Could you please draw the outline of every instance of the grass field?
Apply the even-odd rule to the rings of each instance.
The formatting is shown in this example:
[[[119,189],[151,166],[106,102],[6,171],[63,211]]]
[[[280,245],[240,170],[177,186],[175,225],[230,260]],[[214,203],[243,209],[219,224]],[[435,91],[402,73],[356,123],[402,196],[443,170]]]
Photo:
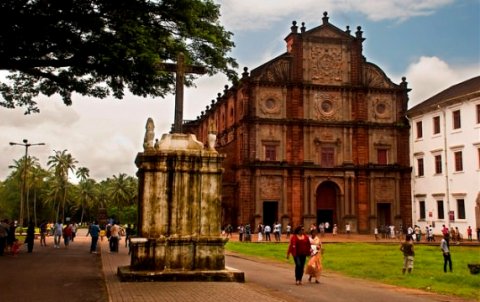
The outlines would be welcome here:
[[[340,243],[324,243],[323,270],[339,273],[350,276],[408,288],[414,288],[442,294],[480,300],[480,274],[474,275],[470,274],[467,264],[472,263],[480,263],[480,247],[451,246],[451,254],[453,265],[453,273],[443,273],[443,257],[439,246],[416,245],[414,267],[412,274],[402,275],[403,256],[399,249],[399,244]],[[262,243],[228,242],[226,246],[227,250],[247,255],[266,258],[293,264],[293,259],[286,260],[287,243],[268,244]]]

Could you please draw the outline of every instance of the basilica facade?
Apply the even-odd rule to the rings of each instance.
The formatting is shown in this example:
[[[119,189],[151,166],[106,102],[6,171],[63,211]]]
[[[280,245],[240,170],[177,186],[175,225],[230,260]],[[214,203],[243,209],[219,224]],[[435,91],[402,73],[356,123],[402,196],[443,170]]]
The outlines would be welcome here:
[[[390,225],[403,226],[412,224],[411,191],[411,169],[409,159],[409,124],[406,115],[409,89],[405,80],[398,84],[392,82],[380,67],[367,61],[363,54],[363,33],[359,26],[353,34],[349,27],[342,30],[330,23],[325,12],[320,26],[307,30],[303,22],[300,27],[294,21],[286,38],[286,52],[250,71],[246,67],[239,82],[225,88],[197,118],[182,125],[185,132],[196,134],[198,140],[206,143],[210,133],[217,136],[216,149],[225,155],[222,194],[222,224],[242,225],[272,224],[277,221],[284,226],[326,222],[337,225],[340,232],[349,224],[352,232],[369,233],[377,226]]]

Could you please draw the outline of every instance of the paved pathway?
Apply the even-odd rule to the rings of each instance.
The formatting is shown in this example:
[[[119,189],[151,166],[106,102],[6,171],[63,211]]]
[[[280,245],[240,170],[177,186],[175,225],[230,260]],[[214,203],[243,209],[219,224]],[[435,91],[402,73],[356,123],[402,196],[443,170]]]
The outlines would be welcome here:
[[[230,254],[226,258],[226,265],[245,272],[246,283],[215,282],[120,282],[116,275],[118,266],[128,265],[130,261],[123,240],[119,253],[108,253],[108,241],[100,242],[101,254],[89,254],[90,237],[85,237],[85,230],[80,230],[79,235],[69,248],[53,249],[52,236],[47,239],[48,247],[41,247],[37,239],[33,253],[27,254],[24,249],[18,257],[6,256],[0,257],[0,301],[51,302],[65,301],[74,302],[130,302],[197,301],[201,302],[214,301],[284,302],[313,301],[383,301],[402,302],[407,300],[411,302],[438,301],[465,301],[457,298],[434,295],[421,291],[404,289],[328,273],[322,276],[320,284],[305,284],[301,287],[293,285],[293,266]],[[365,237],[357,237],[353,235],[349,238],[324,238],[323,242],[348,241],[364,241]]]

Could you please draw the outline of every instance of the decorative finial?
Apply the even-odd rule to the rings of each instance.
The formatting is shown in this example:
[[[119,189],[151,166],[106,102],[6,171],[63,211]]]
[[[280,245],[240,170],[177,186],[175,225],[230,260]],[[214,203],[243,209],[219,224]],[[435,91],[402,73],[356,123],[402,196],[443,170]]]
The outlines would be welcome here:
[[[146,130],[144,138],[144,145],[143,143],[144,149],[145,151],[152,150],[153,150],[154,146],[153,140],[155,135],[154,130],[155,126],[152,118],[148,118],[147,121],[146,126]]]
[[[350,26],[346,26],[346,31],[344,31],[348,34],[350,34],[351,33]]]
[[[244,78],[248,77],[249,73],[248,72],[248,68],[246,67],[243,68],[244,72],[242,74],[242,78]]]
[[[328,14],[329,13],[325,11],[323,14],[324,17],[322,18],[323,24],[327,24],[329,19]]]
[[[356,35],[357,38],[362,38],[362,35],[363,31],[361,31],[361,26],[357,26],[357,30]]]
[[[298,28],[296,24],[298,23],[296,21],[292,21],[291,32],[293,33],[297,33]]]
[[[229,86],[227,85],[225,85],[224,88],[224,94],[227,94]]]
[[[304,33],[306,31],[305,22],[302,22],[301,33]]]

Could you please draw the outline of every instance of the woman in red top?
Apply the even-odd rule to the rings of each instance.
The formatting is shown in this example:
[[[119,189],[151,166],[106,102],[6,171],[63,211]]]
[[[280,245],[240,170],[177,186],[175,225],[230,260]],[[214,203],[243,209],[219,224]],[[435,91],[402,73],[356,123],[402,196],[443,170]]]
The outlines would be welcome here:
[[[302,285],[302,279],[304,271],[305,261],[306,263],[306,257],[310,255],[311,251],[311,246],[310,241],[307,235],[305,235],[305,228],[301,225],[296,228],[294,232],[295,235],[291,237],[287,253],[287,260],[291,254],[293,256],[295,264],[295,273],[296,285]]]

